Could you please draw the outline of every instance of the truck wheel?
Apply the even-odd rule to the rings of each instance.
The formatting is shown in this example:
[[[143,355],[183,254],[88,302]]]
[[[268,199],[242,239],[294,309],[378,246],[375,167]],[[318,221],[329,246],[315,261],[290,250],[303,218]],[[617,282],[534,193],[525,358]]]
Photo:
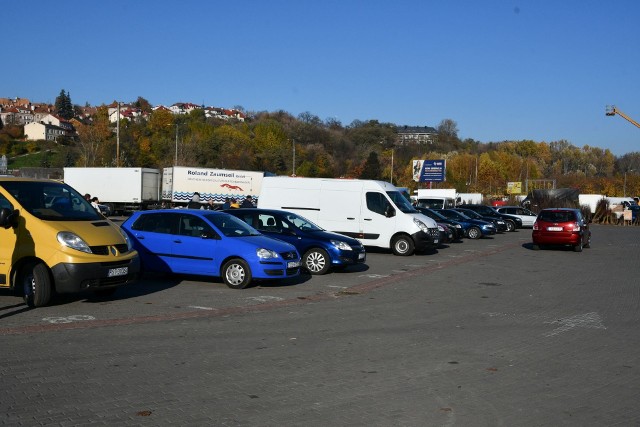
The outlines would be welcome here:
[[[468,237],[471,239],[479,239],[482,235],[482,234],[481,230],[477,227],[471,227],[468,231]]]
[[[44,306],[50,301],[52,290],[52,283],[48,269],[44,263],[35,261],[25,265],[22,269],[20,277],[20,283],[23,289],[23,298],[25,303],[30,307],[40,307]]]
[[[400,235],[393,238],[391,244],[391,248],[394,255],[403,256],[409,256],[413,254],[415,248],[413,240],[408,236],[404,235]]]
[[[516,231],[516,227],[514,222],[509,220],[508,220],[506,221],[505,221],[507,229],[507,232],[512,232]]]
[[[321,275],[325,274],[329,271],[330,265],[330,260],[328,254],[325,250],[318,248],[314,248],[307,251],[303,256],[303,266],[310,274],[315,275]]]
[[[223,280],[227,286],[233,289],[243,289],[248,286],[252,279],[252,275],[248,264],[242,260],[237,258],[227,261],[222,268],[222,276]]]

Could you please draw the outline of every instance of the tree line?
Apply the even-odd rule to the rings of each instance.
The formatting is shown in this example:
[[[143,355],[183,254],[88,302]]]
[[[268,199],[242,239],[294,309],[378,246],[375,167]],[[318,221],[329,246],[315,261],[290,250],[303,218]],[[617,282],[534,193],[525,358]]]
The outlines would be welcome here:
[[[197,167],[266,171],[281,175],[378,179],[413,189],[426,187],[413,181],[412,161],[420,159],[446,159],[446,182],[433,185],[444,188],[454,187],[460,192],[478,192],[488,195],[505,196],[508,182],[528,182],[530,191],[541,182],[555,180],[556,187],[578,188],[581,193],[593,193],[622,196],[640,194],[640,151],[616,157],[607,149],[587,146],[577,147],[565,140],[542,142],[529,140],[482,143],[469,138],[460,140],[455,120],[443,119],[437,127],[437,138],[430,144],[396,144],[398,125],[374,120],[356,120],[346,126],[334,118],[323,120],[308,111],[295,116],[285,111],[246,112],[242,107],[233,107],[246,113],[246,121],[206,118],[203,110],[197,109],[185,115],[177,115],[165,110],[152,110],[149,102],[140,97],[135,103],[147,116],[132,121],[121,119],[117,138],[114,124],[109,121],[107,105],[99,107],[96,116],[75,125],[79,137],[52,142],[26,143],[16,138],[16,130],[6,125],[0,132],[0,152],[31,151],[48,148],[52,154],[47,157],[47,166],[114,167],[118,158],[119,166],[162,168],[174,165]],[[55,106],[69,117],[70,95],[63,90]]]

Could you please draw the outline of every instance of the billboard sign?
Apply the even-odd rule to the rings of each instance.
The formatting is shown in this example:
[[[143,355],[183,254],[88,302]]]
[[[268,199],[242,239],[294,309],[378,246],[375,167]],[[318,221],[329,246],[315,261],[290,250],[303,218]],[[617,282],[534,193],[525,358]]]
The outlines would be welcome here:
[[[413,160],[413,179],[417,182],[442,182],[446,180],[446,160]]]
[[[522,182],[508,182],[507,185],[507,194],[521,194],[522,192]]]

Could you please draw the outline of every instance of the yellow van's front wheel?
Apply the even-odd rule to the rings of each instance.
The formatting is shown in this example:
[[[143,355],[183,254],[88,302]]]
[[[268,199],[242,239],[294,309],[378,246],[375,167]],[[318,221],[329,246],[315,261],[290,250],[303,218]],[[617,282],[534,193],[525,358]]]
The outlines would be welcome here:
[[[41,307],[46,305],[50,301],[52,290],[52,283],[50,274],[46,265],[39,261],[35,261],[27,264],[21,269],[20,280],[23,290],[23,297],[26,304],[31,307]]]

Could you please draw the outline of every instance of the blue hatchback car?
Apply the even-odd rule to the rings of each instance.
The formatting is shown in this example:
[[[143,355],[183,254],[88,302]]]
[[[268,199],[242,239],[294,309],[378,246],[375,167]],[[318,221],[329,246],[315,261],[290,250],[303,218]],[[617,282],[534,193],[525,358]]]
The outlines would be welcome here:
[[[224,211],[241,219],[265,235],[285,241],[294,245],[302,257],[302,268],[306,270],[313,275],[319,275],[327,273],[331,268],[335,269],[366,262],[366,253],[364,248],[358,240],[341,234],[326,231],[305,218],[289,211],[254,208],[246,209],[231,209]]]
[[[164,210],[137,211],[121,225],[131,239],[140,257],[143,271],[166,272],[221,277],[227,286],[236,289],[246,288],[253,279],[282,279],[298,275],[300,268],[300,257],[295,247],[288,243],[267,237],[237,218],[222,212],[189,209],[173,210]]]

